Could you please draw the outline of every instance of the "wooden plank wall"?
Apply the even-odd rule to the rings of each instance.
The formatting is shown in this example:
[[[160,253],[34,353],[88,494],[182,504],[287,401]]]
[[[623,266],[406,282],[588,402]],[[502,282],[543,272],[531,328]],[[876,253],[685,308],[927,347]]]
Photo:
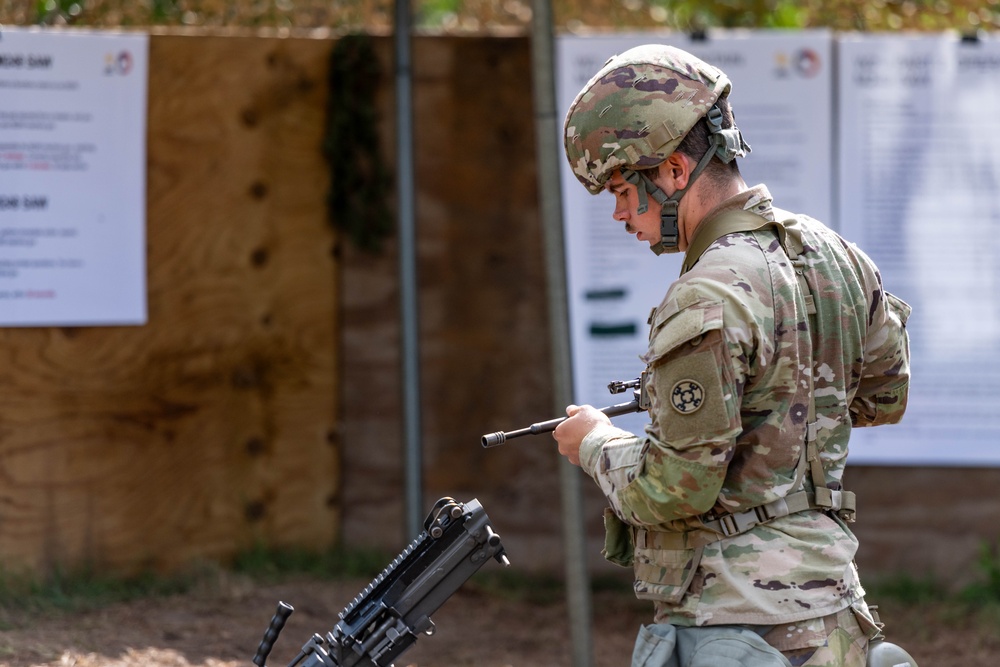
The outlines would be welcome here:
[[[0,558],[8,570],[83,566],[125,572],[143,569],[168,570],[199,560],[221,560],[256,543],[318,547],[330,544],[338,533],[337,370],[337,277],[334,235],[323,211],[329,176],[320,152],[330,40],[219,36],[152,35],[150,45],[148,120],[148,322],[145,326],[0,329]]]

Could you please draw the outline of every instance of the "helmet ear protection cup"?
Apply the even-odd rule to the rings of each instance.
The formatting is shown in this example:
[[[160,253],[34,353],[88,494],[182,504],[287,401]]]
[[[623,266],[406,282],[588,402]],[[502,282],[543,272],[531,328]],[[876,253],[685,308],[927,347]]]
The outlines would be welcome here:
[[[750,152],[737,127],[722,129],[722,113],[716,105],[719,99],[729,95],[731,83],[722,71],[675,47],[652,44],[634,48],[611,58],[580,92],[570,107],[564,125],[564,146],[573,174],[593,195],[601,192],[615,170],[621,170],[623,178],[638,188],[640,214],[648,210],[648,197],[653,197],[661,206],[661,241],[652,248],[657,253],[677,250],[677,202],[714,156],[727,163]],[[704,118],[708,124],[711,145],[693,172],[687,187],[669,197],[643,172],[659,165],[673,153],[693,127]]]

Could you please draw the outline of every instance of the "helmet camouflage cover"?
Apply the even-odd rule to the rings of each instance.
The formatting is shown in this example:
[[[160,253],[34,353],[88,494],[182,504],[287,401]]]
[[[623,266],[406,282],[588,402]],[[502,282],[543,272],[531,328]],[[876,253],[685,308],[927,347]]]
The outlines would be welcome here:
[[[707,114],[719,98],[727,96],[731,88],[730,81],[721,70],[678,48],[655,43],[631,49],[611,58],[579,93],[568,111],[564,127],[565,148],[573,173],[592,194],[599,193],[615,169],[640,170],[657,166],[671,155],[694,125]]]

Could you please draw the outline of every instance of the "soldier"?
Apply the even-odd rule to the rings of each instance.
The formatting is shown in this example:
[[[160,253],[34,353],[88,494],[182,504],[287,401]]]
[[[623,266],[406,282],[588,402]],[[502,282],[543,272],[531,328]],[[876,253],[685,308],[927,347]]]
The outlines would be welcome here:
[[[608,190],[615,198],[614,218],[656,253],[686,251],[681,274],[651,315],[646,378],[651,420],[641,436],[615,428],[604,414],[590,406],[567,406],[568,418],[553,432],[561,454],[589,474],[607,496],[605,558],[634,568],[636,596],[653,601],[654,623],[639,629],[632,665],[865,665],[869,639],[878,636],[853,560],[859,543],[846,524],[854,519],[854,495],[842,486],[851,428],[896,423],[905,410],[909,376],[907,304],[885,291],[875,264],[859,249],[813,218],[776,209],[765,185],[746,186],[736,160],[751,152],[734,122],[728,98],[732,85],[723,72],[677,48],[647,44],[612,58],[581,91],[569,109],[565,124],[565,149],[574,174],[593,195]]]

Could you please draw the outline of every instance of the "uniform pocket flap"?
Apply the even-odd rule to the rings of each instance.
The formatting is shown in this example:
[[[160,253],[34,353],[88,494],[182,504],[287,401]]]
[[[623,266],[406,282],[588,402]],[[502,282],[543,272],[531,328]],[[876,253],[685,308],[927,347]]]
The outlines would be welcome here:
[[[634,592],[639,599],[657,600],[673,604],[680,602],[689,587],[700,562],[704,547],[678,550],[634,548],[634,564],[635,579],[633,586]]]
[[[886,299],[890,312],[896,315],[902,324],[905,325],[912,311],[912,307],[903,300],[888,292],[885,292]]]
[[[723,329],[723,305],[721,301],[703,302],[680,311],[667,315],[661,319],[654,319],[651,331],[649,350],[643,359],[648,364],[652,364],[687,342],[694,340],[712,330]]]

